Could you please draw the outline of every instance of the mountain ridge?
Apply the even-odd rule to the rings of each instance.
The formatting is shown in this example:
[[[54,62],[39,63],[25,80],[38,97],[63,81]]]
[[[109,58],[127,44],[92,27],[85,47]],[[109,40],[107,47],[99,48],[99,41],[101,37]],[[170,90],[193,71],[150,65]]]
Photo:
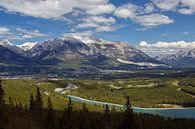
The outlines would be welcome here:
[[[63,38],[57,38],[48,40],[41,43],[30,43],[30,42],[20,45],[9,45],[9,48],[6,48],[14,52],[11,54],[19,55],[23,58],[36,63],[35,67],[36,66],[46,66],[64,69],[68,68],[87,69],[91,68],[96,69],[132,69],[163,68],[168,67],[163,63],[151,57],[127,43],[119,42],[108,41],[101,39],[96,38],[88,35],[75,35],[73,36],[67,36]],[[18,48],[16,50],[12,48]],[[10,60],[15,61],[11,58]]]
[[[181,50],[174,54],[168,55],[161,55],[156,57],[156,59],[160,61],[169,65],[171,65],[175,67],[184,68],[188,68],[189,66],[189,68],[193,67],[194,69],[195,65],[195,49],[190,49],[192,50]]]

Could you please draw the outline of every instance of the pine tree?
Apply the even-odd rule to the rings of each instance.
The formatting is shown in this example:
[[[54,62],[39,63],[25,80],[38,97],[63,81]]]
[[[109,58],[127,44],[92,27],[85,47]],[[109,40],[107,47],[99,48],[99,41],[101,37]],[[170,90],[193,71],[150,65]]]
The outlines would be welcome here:
[[[104,127],[105,129],[109,129],[110,117],[110,110],[108,105],[105,106],[104,115]]]
[[[37,90],[35,100],[35,113],[38,117],[42,116],[42,112],[43,102],[41,94],[39,88],[37,88]]]
[[[14,107],[14,103],[11,97],[9,95],[9,105],[13,108]]]
[[[0,129],[3,129],[5,117],[5,112],[4,114],[5,109],[5,105],[4,96],[4,91],[1,78],[0,79],[0,120],[1,118],[0,123]]]
[[[89,129],[90,125],[89,124],[89,112],[87,108],[85,103],[83,103],[83,108],[80,112],[79,125],[79,129]]]
[[[39,88],[37,86],[37,90],[35,100],[35,108],[39,109],[40,111],[42,109],[43,103],[41,93]]]
[[[2,107],[4,104],[4,91],[1,78],[0,79],[0,106]]]
[[[30,99],[29,108],[29,112],[32,113],[34,112],[35,108],[35,102],[34,97],[31,93]]]
[[[127,101],[125,107],[124,117],[123,124],[123,129],[133,129],[133,111],[131,107],[130,98],[129,96],[126,97]]]
[[[48,97],[48,101],[47,112],[45,121],[45,125],[46,129],[54,129],[55,127],[55,120],[53,107],[50,97]]]
[[[75,125],[75,122],[74,122],[76,118],[74,117],[73,106],[71,99],[69,98],[68,104],[68,108],[66,109],[65,107],[63,115],[60,121],[60,129],[74,129]]]
[[[37,86],[37,90],[35,98],[35,106],[34,113],[35,119],[40,126],[44,125],[42,123],[44,122],[43,111],[43,102],[41,94],[39,89]]]

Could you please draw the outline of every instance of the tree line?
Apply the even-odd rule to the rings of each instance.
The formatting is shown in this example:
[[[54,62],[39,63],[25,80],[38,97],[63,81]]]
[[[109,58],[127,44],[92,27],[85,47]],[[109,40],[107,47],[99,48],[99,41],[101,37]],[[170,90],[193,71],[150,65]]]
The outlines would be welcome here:
[[[35,96],[31,94],[29,104],[23,105],[20,103],[14,103],[11,97],[9,97],[9,102],[10,103],[6,104],[4,98],[5,94],[2,83],[2,81],[0,78],[0,129],[185,129],[194,129],[195,125],[195,121],[186,119],[177,119],[165,118],[158,116],[151,115],[145,114],[138,114],[133,112],[130,101],[130,97],[126,97],[126,101],[125,108],[123,112],[118,112],[114,109],[110,109],[109,105],[105,105],[103,112],[94,112],[88,110],[87,106],[83,103],[83,108],[80,110],[74,110],[74,106],[70,98],[64,111],[60,111],[54,110],[51,99],[53,98],[48,97],[47,106],[45,109],[43,105],[42,95],[38,87]]]

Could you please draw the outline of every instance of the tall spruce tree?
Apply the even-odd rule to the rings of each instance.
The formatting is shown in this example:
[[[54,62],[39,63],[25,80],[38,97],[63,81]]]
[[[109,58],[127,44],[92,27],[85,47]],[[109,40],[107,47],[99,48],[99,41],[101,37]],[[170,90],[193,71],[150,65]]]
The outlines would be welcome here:
[[[4,104],[4,91],[1,78],[0,79],[0,106],[3,106]]]
[[[109,128],[110,124],[109,126],[110,120],[110,110],[108,105],[105,105],[104,116],[104,129],[109,129]]]
[[[73,111],[73,105],[71,99],[69,98],[68,104],[68,108],[66,109],[65,107],[63,115],[60,121],[60,129],[74,129],[75,127],[75,119],[76,119],[74,115],[75,115]]]
[[[44,122],[43,111],[43,102],[41,93],[39,88],[37,86],[37,90],[35,98],[35,111],[34,109],[35,118],[37,121],[39,125],[44,125],[42,123]]]
[[[126,97],[127,103],[126,101],[124,116],[123,125],[123,129],[133,129],[133,112],[130,101],[130,97],[128,96]]]
[[[55,127],[55,117],[52,103],[50,97],[48,97],[47,114],[46,112],[46,114],[45,125],[46,129],[54,129]]]
[[[4,96],[4,91],[1,78],[0,79],[0,120],[1,118],[0,123],[0,129],[3,129],[4,127],[5,122],[4,124],[5,117],[5,112],[4,114],[5,109],[5,105]]]
[[[43,102],[40,90],[37,86],[37,90],[35,100],[35,109],[36,113],[38,113],[39,116],[40,114],[39,113],[43,112],[42,111],[43,106]]]
[[[87,108],[85,103],[83,103],[83,108],[80,112],[79,125],[79,129],[89,129],[90,127],[89,116],[89,112]]]
[[[34,97],[31,93],[30,99],[29,108],[29,112],[32,113],[35,111],[35,102]]]

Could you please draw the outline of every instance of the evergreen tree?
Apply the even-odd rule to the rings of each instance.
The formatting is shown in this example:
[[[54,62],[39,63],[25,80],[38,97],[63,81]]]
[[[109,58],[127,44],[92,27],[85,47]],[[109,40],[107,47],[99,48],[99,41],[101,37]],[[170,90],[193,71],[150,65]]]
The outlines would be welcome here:
[[[75,124],[74,120],[75,120],[73,109],[73,105],[71,99],[69,98],[68,104],[68,108],[66,109],[65,107],[63,115],[60,121],[60,129],[74,129],[75,128]]]
[[[83,103],[83,109],[80,111],[80,115],[79,122],[80,120],[79,125],[79,129],[89,129],[90,125],[89,124],[89,112],[87,108],[85,103]]]
[[[0,79],[0,120],[1,118],[0,123],[0,129],[3,129],[5,117],[5,112],[4,114],[5,110],[5,106],[4,95],[4,91],[1,78]]]
[[[9,105],[12,107],[14,107],[14,103],[11,97],[9,95]]]
[[[40,91],[40,90],[37,86],[37,90],[35,100],[35,115],[36,113],[37,117],[41,117],[42,116],[42,112],[43,102],[42,97]]]
[[[29,108],[29,112],[32,113],[34,112],[35,108],[35,102],[34,97],[31,93],[30,99]]]
[[[4,104],[4,91],[1,78],[0,79],[0,106],[2,107]]]
[[[110,120],[110,110],[108,105],[105,106],[104,115],[104,127],[105,129],[109,129],[109,128],[110,124],[109,126]]]
[[[35,98],[35,107],[34,112],[35,120],[37,121],[38,125],[43,126],[42,122],[43,124],[44,120],[43,114],[44,116],[43,111],[43,102],[42,98],[41,93],[38,87],[37,86],[37,90]]]
[[[53,107],[50,97],[48,97],[47,113],[46,115],[45,124],[46,129],[54,129],[55,127],[55,120]]]
[[[131,107],[130,98],[129,96],[126,97],[127,101],[125,107],[124,117],[123,124],[123,129],[133,129],[133,111]]]

